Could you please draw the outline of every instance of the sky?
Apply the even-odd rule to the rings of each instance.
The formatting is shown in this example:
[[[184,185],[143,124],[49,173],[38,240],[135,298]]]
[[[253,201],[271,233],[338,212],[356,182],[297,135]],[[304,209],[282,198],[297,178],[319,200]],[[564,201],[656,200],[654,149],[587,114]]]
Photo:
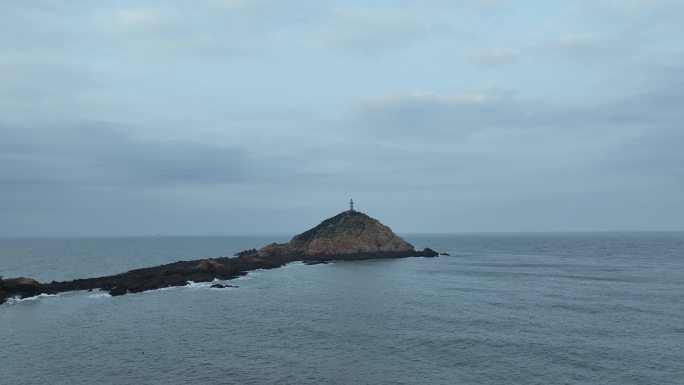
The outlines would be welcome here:
[[[479,0],[313,1],[246,0],[166,1],[6,0],[0,4],[0,236],[203,235],[296,234],[345,209],[352,197],[358,209],[380,220],[399,233],[658,230],[684,230],[684,2],[679,0],[599,0],[575,1]]]

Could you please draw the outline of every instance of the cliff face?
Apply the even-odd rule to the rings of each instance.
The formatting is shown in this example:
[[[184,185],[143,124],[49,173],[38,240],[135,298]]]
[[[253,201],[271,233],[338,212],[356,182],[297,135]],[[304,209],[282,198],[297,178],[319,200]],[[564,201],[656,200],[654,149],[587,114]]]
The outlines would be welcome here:
[[[384,225],[377,220],[357,211],[346,211],[323,221],[317,226],[303,233],[296,236],[287,244],[271,244],[257,251],[259,256],[269,256],[277,254],[298,254],[304,256],[337,256],[384,253],[390,254],[414,252],[413,246],[392,232],[390,228]]]

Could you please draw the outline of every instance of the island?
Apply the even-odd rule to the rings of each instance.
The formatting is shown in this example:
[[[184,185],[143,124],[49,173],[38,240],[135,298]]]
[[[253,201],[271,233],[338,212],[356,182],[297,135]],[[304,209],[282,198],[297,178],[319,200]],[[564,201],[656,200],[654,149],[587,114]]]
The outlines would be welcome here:
[[[30,278],[22,277],[0,280],[0,305],[11,298],[25,298],[38,295],[83,290],[104,290],[115,296],[175,286],[184,286],[192,282],[208,282],[216,280],[228,280],[243,276],[252,270],[277,268],[289,263],[299,261],[309,264],[325,263],[337,260],[347,261],[386,258],[425,257],[435,257],[440,254],[429,248],[419,251],[379,221],[353,209],[353,202],[350,209],[323,221],[318,225],[294,237],[287,243],[280,244],[272,243],[261,248],[242,251],[231,257],[225,257],[176,262],[158,266],[138,269],[115,275],[59,282],[42,283]],[[215,287],[231,287],[231,285],[218,285]]]

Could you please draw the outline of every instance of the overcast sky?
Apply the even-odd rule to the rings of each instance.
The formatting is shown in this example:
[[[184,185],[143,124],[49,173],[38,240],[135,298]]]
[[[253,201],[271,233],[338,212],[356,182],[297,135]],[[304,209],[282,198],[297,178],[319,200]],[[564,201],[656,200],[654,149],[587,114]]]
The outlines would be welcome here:
[[[505,1],[493,0],[302,1],[252,0],[166,1],[5,0],[0,5],[0,236],[192,234],[295,234],[344,209],[352,196],[360,209],[401,233],[428,232],[632,230],[684,230],[684,0]]]

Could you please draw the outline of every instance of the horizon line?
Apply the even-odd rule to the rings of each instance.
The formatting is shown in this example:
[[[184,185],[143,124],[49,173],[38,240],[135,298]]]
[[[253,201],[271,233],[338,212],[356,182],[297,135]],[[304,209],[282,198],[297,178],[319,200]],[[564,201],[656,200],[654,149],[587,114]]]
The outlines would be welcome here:
[[[185,237],[291,237],[298,234],[271,233],[255,234],[213,234],[209,233],[201,234],[165,234],[161,233],[157,234],[119,234],[115,235],[109,234],[77,235],[0,235],[0,239],[20,239],[43,238],[124,238]],[[467,235],[490,234],[570,234],[603,233],[684,233],[684,230],[520,230],[518,231],[474,231],[408,232],[394,232],[398,234],[406,236],[417,235],[421,236],[428,235]]]

